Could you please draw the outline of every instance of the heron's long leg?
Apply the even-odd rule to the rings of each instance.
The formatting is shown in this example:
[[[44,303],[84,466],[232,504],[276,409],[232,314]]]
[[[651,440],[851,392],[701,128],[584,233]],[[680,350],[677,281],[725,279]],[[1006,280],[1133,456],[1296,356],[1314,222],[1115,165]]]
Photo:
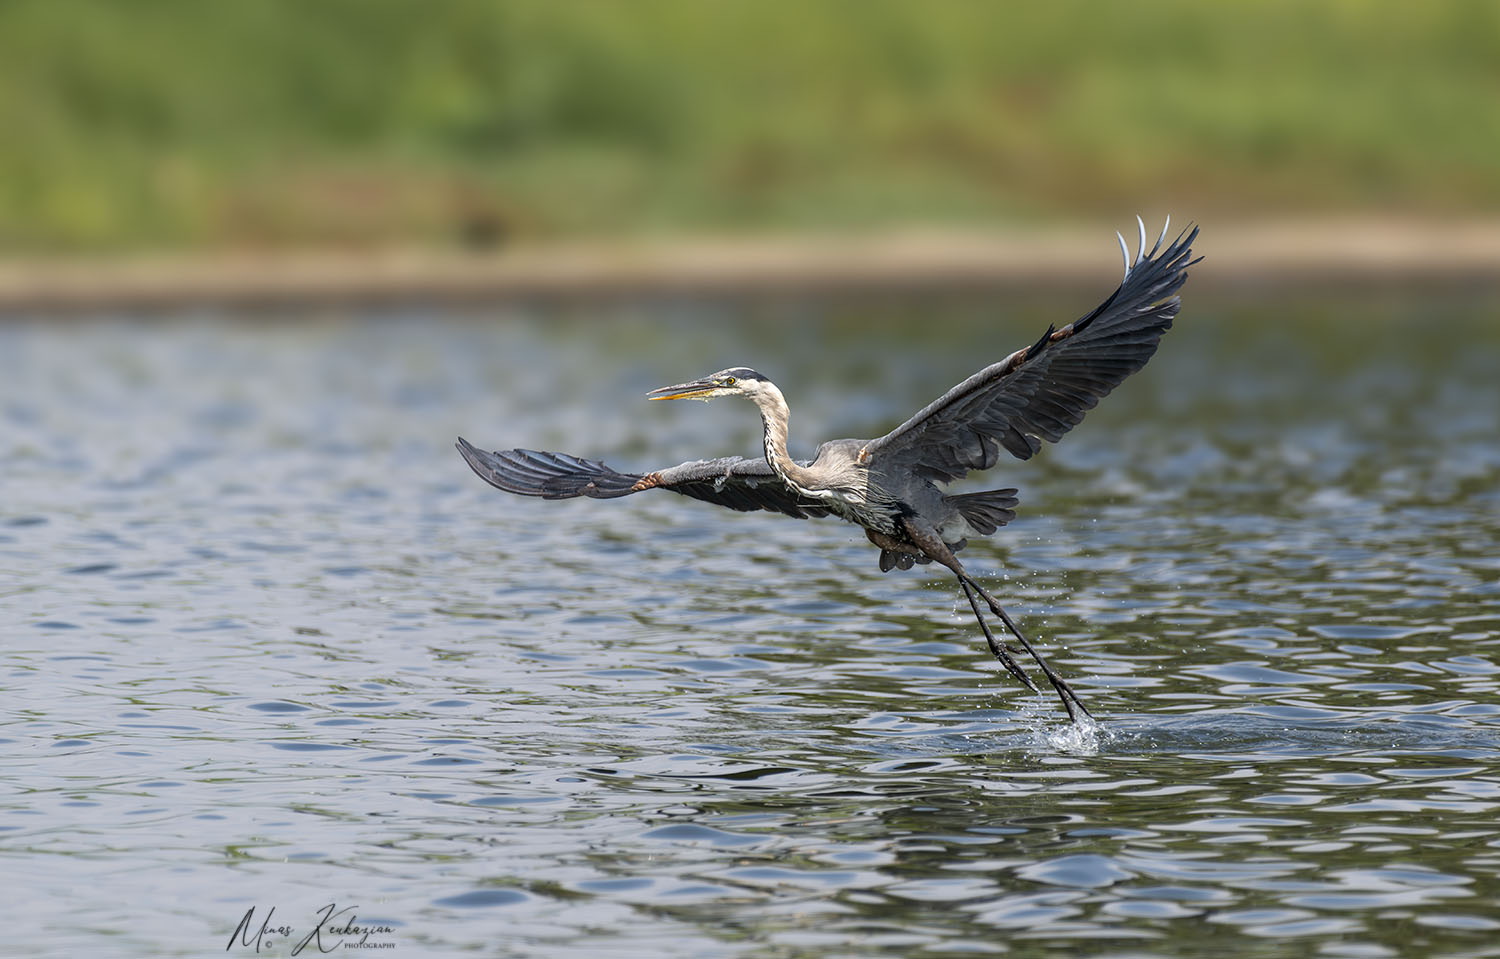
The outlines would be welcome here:
[[[1091,713],[1068,684],[1033,647],[1009,615],[987,591],[964,572],[956,571],[967,592],[971,587],[986,603],[994,614],[998,616],[1037,664],[1057,692],[1071,719],[1075,722],[1079,719],[1075,709],[1092,718]]]
[[[976,592],[1002,621],[1036,663],[1058,694],[1071,720],[1077,724],[1079,711],[1092,718],[1091,714],[1068,684],[1033,647],[1009,615],[987,591],[969,576],[964,568],[936,531],[929,525],[910,517],[901,517],[901,524],[912,543],[928,556],[952,570],[958,578],[978,617],[992,651],[1013,674],[1019,673],[1009,656],[1002,656],[1003,648],[994,640],[973,597]],[[1028,680],[1024,680],[1029,688],[1037,688]]]
[[[1037,687],[1008,653],[1006,648],[996,640],[980,608],[974,589],[961,577],[959,581],[986,639],[992,653],[1012,675],[1029,688],[1036,692]]]

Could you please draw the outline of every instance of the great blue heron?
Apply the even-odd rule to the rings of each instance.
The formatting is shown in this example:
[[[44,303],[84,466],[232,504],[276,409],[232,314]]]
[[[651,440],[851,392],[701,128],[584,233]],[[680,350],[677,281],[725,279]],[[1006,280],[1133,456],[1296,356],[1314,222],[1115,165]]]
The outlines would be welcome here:
[[[1000,604],[968,574],[956,556],[971,536],[991,534],[1015,517],[1016,488],[946,495],[940,487],[973,471],[995,467],[1002,449],[1025,461],[1039,450],[1042,438],[1056,443],[1102,397],[1149,360],[1179,310],[1176,292],[1185,282],[1197,229],[1184,232],[1162,251],[1167,227],[1148,254],[1144,224],[1138,220],[1141,240],[1134,262],[1121,236],[1126,271],[1120,286],[1097,308],[1062,329],[1051,327],[1035,342],[967,378],[888,434],[873,440],[843,439],[822,443],[812,461],[793,460],[788,451],[789,408],[779,388],[755,370],[737,367],[646,394],[654,400],[745,396],[759,408],[764,428],[764,459],[731,457],[691,462],[644,474],[618,472],[601,462],[559,453],[517,449],[486,453],[459,438],[457,447],[476,474],[502,491],[550,499],[619,497],[650,489],[663,489],[740,511],[769,510],[800,518],[835,515],[864,528],[869,541],[880,548],[881,571],[937,561],[955,574],[994,656],[1026,687],[1037,688],[1010,654],[1021,652],[997,641],[980,607],[980,599],[999,617],[1055,688],[1071,720],[1089,712],[1077,695],[1035,649]]]

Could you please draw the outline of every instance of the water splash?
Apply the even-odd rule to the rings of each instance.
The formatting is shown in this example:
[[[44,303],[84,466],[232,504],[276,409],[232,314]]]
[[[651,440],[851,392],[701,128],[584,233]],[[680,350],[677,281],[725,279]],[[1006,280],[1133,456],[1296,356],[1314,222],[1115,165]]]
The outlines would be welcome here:
[[[1038,728],[1033,731],[1039,746],[1046,747],[1050,751],[1079,756],[1092,756],[1098,754],[1101,740],[1108,740],[1108,732],[1089,716],[1080,716],[1076,722],[1068,723],[1056,728]]]

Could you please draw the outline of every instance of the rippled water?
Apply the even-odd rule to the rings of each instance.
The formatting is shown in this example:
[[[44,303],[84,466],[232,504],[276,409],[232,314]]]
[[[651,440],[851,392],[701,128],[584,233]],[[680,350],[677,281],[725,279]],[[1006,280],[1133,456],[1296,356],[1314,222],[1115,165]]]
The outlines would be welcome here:
[[[466,951],[515,956],[1194,955],[1500,956],[1500,330],[1495,303],[1392,302],[1193,304],[1154,362],[1037,461],[1004,464],[979,486],[1020,485],[1021,517],[964,559],[1019,616],[1102,722],[1088,735],[1068,727],[1054,699],[1019,689],[988,656],[954,584],[926,570],[882,575],[860,531],[841,523],[734,514],[665,494],[559,504],[507,497],[479,483],[453,451],[452,440],[563,449],[634,468],[757,449],[758,421],[745,404],[645,404],[644,390],[739,363],[776,377],[792,401],[794,453],[833,435],[876,435],[959,378],[1089,304],[1025,303],[1000,320],[968,307],[640,308],[587,315],[387,316],[295,322],[176,322],[0,326],[0,630],[3,634],[0,833],[6,955],[289,955],[330,903],[393,955]]]

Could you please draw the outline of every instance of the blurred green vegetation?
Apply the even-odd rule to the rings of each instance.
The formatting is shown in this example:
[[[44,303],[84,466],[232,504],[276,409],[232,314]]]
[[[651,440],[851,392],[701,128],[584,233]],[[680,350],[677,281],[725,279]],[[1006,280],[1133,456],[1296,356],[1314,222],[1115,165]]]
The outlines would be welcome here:
[[[464,0],[8,0],[0,3],[0,253],[39,253],[163,248],[414,243],[486,246],[543,237],[755,230],[846,230],[907,224],[980,226],[1008,220],[1173,212],[1188,216],[1370,212],[1466,217],[1500,212],[1500,4],[1487,0],[1430,3],[1165,0],[1157,3],[753,2],[468,2]]]

